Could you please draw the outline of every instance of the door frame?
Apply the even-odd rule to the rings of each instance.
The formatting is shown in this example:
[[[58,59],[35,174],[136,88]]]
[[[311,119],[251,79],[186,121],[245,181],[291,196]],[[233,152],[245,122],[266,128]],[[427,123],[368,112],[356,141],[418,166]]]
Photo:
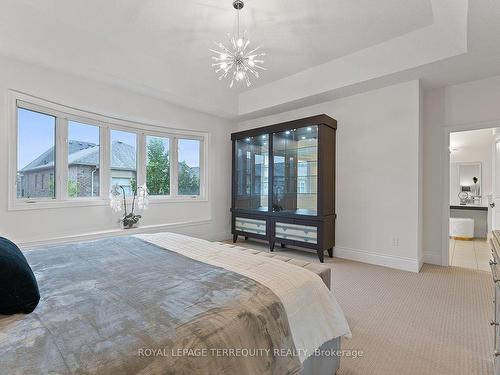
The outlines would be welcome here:
[[[497,186],[497,154],[498,144],[500,144],[500,133],[499,138],[495,139],[492,145],[492,154],[493,156],[491,165],[492,169],[492,174],[491,178],[492,186],[492,201],[494,205],[498,195],[497,191],[500,187],[500,186]],[[488,210],[488,233],[494,230],[496,226],[496,208],[491,206]]]
[[[492,121],[472,123],[463,124],[448,126],[444,127],[442,132],[441,153],[442,189],[441,196],[443,197],[442,206],[442,241],[441,264],[444,266],[450,266],[449,247],[449,239],[450,197],[450,153],[449,149],[450,145],[450,134],[456,132],[468,131],[495,128],[500,128],[500,120],[496,121]]]

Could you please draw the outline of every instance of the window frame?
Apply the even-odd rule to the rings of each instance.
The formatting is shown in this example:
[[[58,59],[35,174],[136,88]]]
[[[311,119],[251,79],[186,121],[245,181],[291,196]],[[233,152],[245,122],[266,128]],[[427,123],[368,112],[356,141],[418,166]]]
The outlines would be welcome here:
[[[146,182],[146,136],[152,136],[168,138],[170,143],[170,195],[149,196],[150,204],[182,202],[208,201],[208,149],[209,133],[169,128],[160,123],[154,124],[148,123],[135,119],[122,119],[77,109],[41,99],[15,91],[10,90],[9,121],[9,175],[8,179],[9,189],[9,199],[8,210],[21,210],[108,205],[111,176],[110,164],[111,152],[111,130],[125,131],[136,134],[137,183],[139,187]],[[18,118],[17,114],[18,107],[56,117],[55,132],[55,198],[17,198],[17,191]],[[99,130],[100,161],[99,174],[99,196],[93,197],[68,197],[68,124],[69,120],[88,125],[97,126]],[[183,195],[178,195],[177,169],[178,165],[177,145],[178,139],[191,139],[200,141],[200,195],[195,196]]]

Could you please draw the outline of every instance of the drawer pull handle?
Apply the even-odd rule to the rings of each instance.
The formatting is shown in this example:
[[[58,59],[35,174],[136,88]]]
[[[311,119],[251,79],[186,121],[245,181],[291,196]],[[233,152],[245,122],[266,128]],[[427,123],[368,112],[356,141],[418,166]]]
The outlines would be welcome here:
[[[493,326],[497,326],[500,324],[497,322],[492,320],[491,322],[490,320],[490,325]]]
[[[500,356],[500,353],[497,349],[496,351],[495,349],[494,354],[495,357]]]

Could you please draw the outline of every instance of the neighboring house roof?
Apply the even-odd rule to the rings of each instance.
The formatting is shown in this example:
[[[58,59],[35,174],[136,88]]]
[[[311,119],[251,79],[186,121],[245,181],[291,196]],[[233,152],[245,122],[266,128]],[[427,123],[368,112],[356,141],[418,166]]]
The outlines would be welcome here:
[[[69,151],[68,161],[69,165],[81,165],[96,166],[99,160],[99,146],[93,143],[78,141],[74,140],[70,140],[68,145]],[[112,169],[129,170],[136,170],[135,151],[134,147],[119,141],[115,141],[112,145],[113,150],[111,164]],[[49,168],[53,168],[55,154],[54,147],[52,147],[43,153],[19,172],[27,172]]]
[[[129,170],[136,170],[136,153],[134,147],[125,143],[118,141],[112,142],[112,154],[111,167],[112,169]]]
[[[99,146],[95,145],[89,148],[79,150],[73,153],[70,153],[68,157],[68,165],[83,165],[96,166],[99,161]]]

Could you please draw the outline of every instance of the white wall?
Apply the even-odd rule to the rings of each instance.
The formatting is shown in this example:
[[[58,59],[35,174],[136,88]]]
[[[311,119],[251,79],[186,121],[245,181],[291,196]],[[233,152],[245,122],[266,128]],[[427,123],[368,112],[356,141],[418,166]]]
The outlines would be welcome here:
[[[171,230],[213,240],[229,238],[230,230],[229,212],[230,198],[231,149],[229,135],[234,125],[230,121],[185,109],[160,100],[153,99],[74,76],[0,57],[0,177],[0,236],[4,236],[23,244],[30,244],[47,241],[52,242],[77,235],[99,236],[118,233],[116,219],[108,206],[83,207],[20,211],[7,211],[8,168],[7,137],[9,127],[14,125],[8,122],[8,89],[12,89],[71,107],[117,118],[154,124],[160,123],[172,128],[203,131],[209,133],[209,200],[203,202],[153,204],[144,214],[142,224],[143,230]]]
[[[401,84],[279,114],[243,122],[238,125],[241,130],[323,113],[338,120],[337,141],[337,189],[336,194],[337,216],[335,256],[414,271],[418,271],[420,264],[419,212],[420,176],[419,165],[420,129],[420,88],[418,80]]]
[[[424,262],[447,265],[445,261],[446,248],[447,244],[446,238],[447,234],[446,216],[444,208],[448,203],[448,188],[447,183],[449,179],[445,177],[445,167],[449,160],[446,148],[447,130],[456,131],[498,127],[500,123],[500,76],[450,86],[424,93],[424,198],[423,202],[424,212]]]

